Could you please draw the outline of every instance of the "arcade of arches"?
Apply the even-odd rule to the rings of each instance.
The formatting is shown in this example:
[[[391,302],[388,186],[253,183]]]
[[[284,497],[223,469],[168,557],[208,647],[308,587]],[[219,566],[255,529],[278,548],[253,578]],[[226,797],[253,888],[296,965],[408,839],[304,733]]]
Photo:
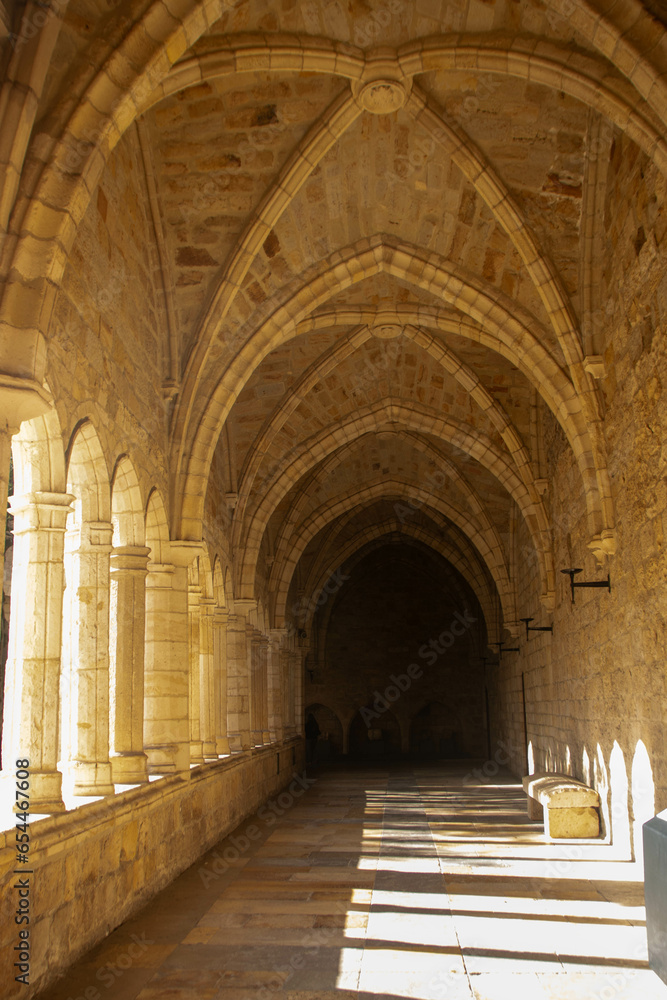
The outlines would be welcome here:
[[[565,771],[596,787],[601,797],[602,841],[639,857],[642,823],[667,806],[666,534],[667,512],[664,387],[667,382],[667,20],[660,0],[168,0],[0,0],[0,505],[10,502],[4,578],[3,829],[10,829],[16,760],[29,759],[34,941],[30,991],[40,988],[302,771],[307,714],[319,723],[318,758],[392,762],[443,758],[503,763],[515,777],[534,770]],[[14,828],[2,839],[2,972],[12,985]],[[574,582],[611,582],[609,587],[570,589],[569,569],[581,569]]]

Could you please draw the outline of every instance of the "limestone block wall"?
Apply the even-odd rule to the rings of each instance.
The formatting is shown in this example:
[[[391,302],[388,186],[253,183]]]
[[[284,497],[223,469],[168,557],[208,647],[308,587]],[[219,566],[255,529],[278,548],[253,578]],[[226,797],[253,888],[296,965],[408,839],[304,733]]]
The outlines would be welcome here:
[[[664,181],[631,146],[621,139],[612,156],[604,239],[604,286],[593,318],[604,335],[605,375],[599,381],[605,441],[617,521],[617,553],[599,567],[587,547],[589,535],[581,483],[563,436],[551,418],[546,421],[545,451],[548,458],[548,498],[553,528],[555,564],[558,578],[556,607],[552,617],[538,606],[529,547],[521,527],[516,582],[521,616],[536,615],[536,625],[553,621],[554,633],[522,642],[522,655],[503,661],[495,694],[499,734],[505,739],[521,738],[521,727],[510,711],[524,673],[529,737],[534,768],[565,770],[596,785],[602,796],[604,826],[616,844],[630,851],[640,834],[641,823],[667,806],[667,760],[663,724],[667,713],[667,675],[663,664],[667,632],[667,568],[664,545],[667,505],[663,386],[667,377],[667,282],[665,275]],[[580,579],[595,580],[611,575],[611,591],[578,589],[572,606],[568,579],[557,571],[570,567],[583,567]]]
[[[185,778],[172,776],[81,807],[76,810],[36,821],[30,828],[30,940],[32,949],[30,987],[15,982],[13,965],[19,928],[14,921],[18,900],[16,865],[15,830],[0,835],[0,974],[6,999],[33,997],[83,953],[99,941],[269,798],[294,780],[294,774],[303,770],[302,744],[294,741],[196,767]]]
[[[148,197],[142,177],[144,168],[137,132],[131,129],[119,144],[77,234],[54,310],[48,345],[48,382],[55,399],[66,447],[73,430],[82,419],[91,419],[99,433],[111,476],[117,455],[126,452],[134,463],[143,490],[156,487],[167,496],[167,425],[169,402],[162,389],[169,372],[169,333]]]

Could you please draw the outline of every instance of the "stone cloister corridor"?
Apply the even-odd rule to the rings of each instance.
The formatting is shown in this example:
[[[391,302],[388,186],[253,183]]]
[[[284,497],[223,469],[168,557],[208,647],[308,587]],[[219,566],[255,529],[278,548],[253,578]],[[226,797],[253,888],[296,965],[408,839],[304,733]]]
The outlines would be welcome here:
[[[431,967],[448,977],[445,994],[486,992],[534,995],[608,998],[610,971],[633,975],[613,996],[658,997],[667,977],[667,557],[667,18],[664,0],[0,0],[0,510],[5,521],[0,612],[0,994],[24,1000],[79,982],[87,1000],[112,998],[112,985],[86,982],[92,961],[116,948],[133,963],[113,987],[117,1000],[209,952],[248,965],[180,992],[244,990],[301,946],[301,931],[333,929],[321,952],[280,987],[290,1000],[333,991],[430,998]],[[201,858],[280,797],[297,800],[220,879],[199,890]],[[144,954],[130,937],[149,906],[159,943]],[[324,889],[300,888],[276,927],[271,901],[322,875]],[[319,776],[306,793],[304,768]]]
[[[538,825],[526,819],[523,793],[506,773],[479,782],[463,764],[352,768],[314,771],[301,795],[259,810],[79,963],[42,1000],[67,1000],[95,987],[109,1000],[352,1000],[373,997],[431,1000],[635,1000],[665,1000],[667,988],[647,967],[641,880],[634,865],[612,859],[608,847],[546,844]]]

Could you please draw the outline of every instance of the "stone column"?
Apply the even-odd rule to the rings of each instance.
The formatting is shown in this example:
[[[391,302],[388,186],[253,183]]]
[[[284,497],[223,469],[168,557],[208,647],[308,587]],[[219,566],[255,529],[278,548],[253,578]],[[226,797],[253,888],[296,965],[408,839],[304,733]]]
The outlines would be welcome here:
[[[188,605],[188,580],[187,567],[201,552],[201,542],[171,541],[170,546],[171,564],[148,564],[146,616],[146,680],[144,738],[150,774],[189,774],[190,758],[189,704]]]
[[[296,734],[300,736],[304,736],[305,685],[304,668],[304,663],[306,652],[302,650],[297,650],[296,668],[292,676],[293,684],[293,696],[292,701],[294,722]]]
[[[289,738],[294,734],[289,705],[290,705],[290,684],[291,658],[291,653],[288,647],[283,647],[280,652],[281,681],[280,702],[280,710],[283,723],[283,728],[284,738]]]
[[[228,718],[227,630],[228,617],[225,610],[216,608],[212,617],[213,627],[213,682],[215,723],[214,730],[216,755],[225,755],[230,753]]]
[[[3,537],[5,531],[12,438],[18,431],[23,422],[44,414],[52,407],[52,400],[50,394],[38,380],[28,377],[19,377],[0,371],[0,517]],[[16,357],[19,350],[20,335],[13,331],[11,338],[7,338],[5,342],[10,353]],[[0,547],[0,581],[4,580],[4,543]],[[27,345],[30,340],[29,334],[24,340]],[[0,229],[4,228],[0,222]]]
[[[59,756],[59,716],[64,575],[63,560],[66,520],[74,497],[68,494],[39,492],[12,498],[11,512],[14,517],[13,600],[10,627],[8,657],[6,666],[3,737],[3,759],[5,770],[12,768],[16,759],[28,758],[30,762],[30,803],[34,813],[51,813],[65,810],[62,798],[62,776],[57,767]]]
[[[145,622],[147,562],[150,549],[142,546],[125,546],[113,548],[110,563],[111,593],[110,606],[110,727],[111,741],[110,756],[112,779],[113,783],[130,784],[148,781],[147,758],[143,748]]]
[[[242,615],[229,614],[227,624],[228,717],[228,735],[231,752],[238,752],[250,749],[251,745],[250,726],[250,680],[248,672],[248,657],[246,647],[246,622]]]
[[[73,795],[92,796],[114,794],[109,753],[109,612],[110,558],[113,527],[110,521],[85,522],[65,534],[65,558],[69,571],[67,575],[67,595],[69,603],[69,717],[69,757],[68,774],[73,780]]]
[[[257,629],[248,624],[249,650],[250,648],[249,666],[251,682],[251,730],[252,742],[254,746],[261,746],[263,742],[262,703],[262,674],[261,651],[261,633]]]
[[[201,588],[195,584],[189,584],[188,589],[188,622],[189,640],[188,644],[189,666],[189,708],[190,730],[190,764],[200,764],[204,762],[203,747],[201,735],[201,673],[200,650],[200,610]]]
[[[253,599],[239,599],[234,602],[235,611],[244,615],[246,631],[247,711],[248,715],[249,747],[257,746],[261,741],[261,736],[257,722],[258,692],[257,655],[258,651],[257,638],[260,634],[253,623],[256,619],[258,603]]]
[[[6,526],[6,516],[8,497],[9,476],[11,453],[11,438],[18,428],[8,428],[0,415],[0,521],[1,527],[0,536],[2,540],[0,547],[0,582],[4,580],[4,541]]]
[[[215,654],[214,627],[215,601],[211,598],[200,598],[199,606],[200,614],[200,665],[201,669],[200,692],[200,732],[204,759],[217,759],[218,753],[216,747],[216,707],[218,699],[215,689]]]
[[[187,688],[183,692],[178,675],[172,678],[171,647],[169,630],[172,578],[176,570],[172,564],[148,562],[146,584],[145,663],[144,729],[144,747],[148,761],[148,770],[150,774],[174,773],[179,769],[177,765],[178,748],[175,733],[169,724],[171,713],[169,703],[170,697],[187,695]]]
[[[269,638],[261,633],[259,641],[260,675],[261,687],[261,741],[265,746],[271,742],[269,727],[269,695],[268,686],[269,650]]]
[[[188,566],[202,551],[202,542],[172,541],[169,545],[171,562],[166,564],[148,564],[146,600],[146,641],[147,663],[150,645],[150,666],[146,680],[146,714],[144,720],[144,738],[149,774],[190,774],[190,730],[188,694],[190,667],[188,652]]]
[[[296,720],[296,680],[298,668],[300,665],[300,656],[297,650],[289,650],[288,663],[286,693],[287,697],[286,712],[288,723],[288,733],[290,737],[297,735]]]
[[[271,629],[267,654],[268,665],[267,678],[268,723],[270,743],[279,742],[284,738],[284,720],[282,710],[282,675],[284,655],[282,645],[286,637],[287,629]]]

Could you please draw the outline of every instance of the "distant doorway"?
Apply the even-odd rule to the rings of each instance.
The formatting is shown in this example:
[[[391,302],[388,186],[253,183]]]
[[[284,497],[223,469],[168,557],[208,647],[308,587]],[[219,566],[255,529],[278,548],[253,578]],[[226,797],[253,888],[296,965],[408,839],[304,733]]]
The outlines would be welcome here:
[[[459,735],[452,725],[451,712],[441,702],[433,701],[424,706],[413,718],[410,727],[410,751],[413,756],[425,758],[455,759],[465,756],[460,745]]]
[[[393,712],[386,710],[378,719],[373,719],[371,728],[366,724],[360,712],[356,713],[350,725],[349,738],[349,756],[354,757],[368,759],[400,756],[401,750],[401,735],[399,722]]]
[[[331,709],[319,703],[313,703],[307,707],[305,714],[306,727],[307,755],[308,763],[321,763],[340,757],[343,752],[343,727],[336,713]],[[309,728],[309,719],[315,719],[316,728]],[[309,732],[314,734],[309,738]]]

